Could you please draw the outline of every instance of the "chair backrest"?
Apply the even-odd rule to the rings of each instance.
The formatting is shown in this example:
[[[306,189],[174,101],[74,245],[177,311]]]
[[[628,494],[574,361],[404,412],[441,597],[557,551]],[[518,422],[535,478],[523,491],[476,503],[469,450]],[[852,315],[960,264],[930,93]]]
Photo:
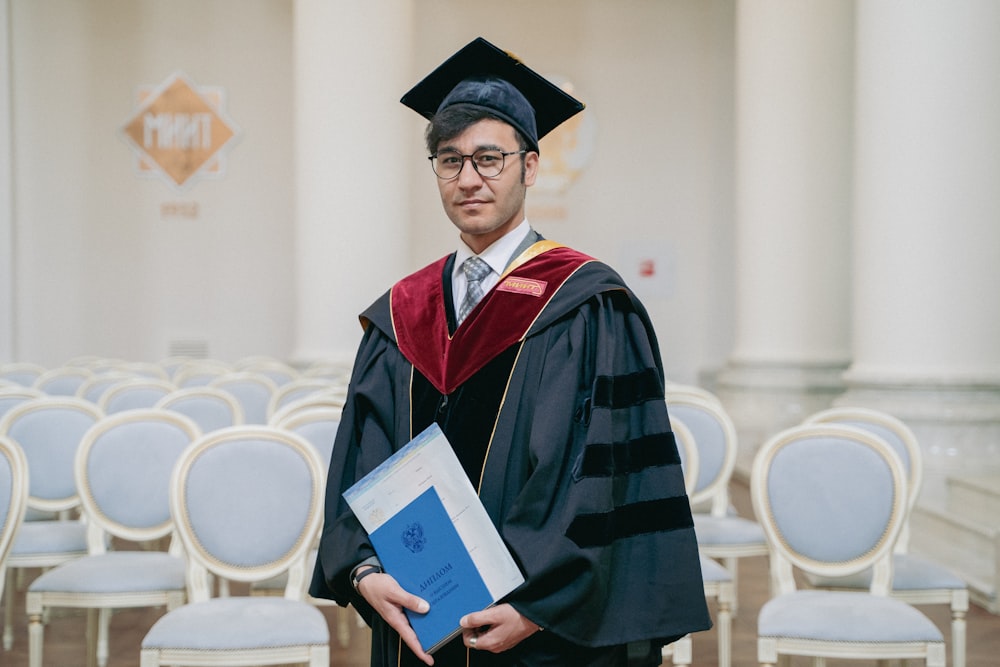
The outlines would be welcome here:
[[[904,422],[892,415],[882,411],[860,407],[835,407],[815,413],[806,419],[804,423],[837,423],[857,427],[872,432],[885,440],[898,454],[906,467],[909,493],[908,518],[917,501],[923,480],[923,454],[915,434]],[[896,553],[904,553],[908,552],[909,534],[908,520],[896,544]]]
[[[0,435],[13,439],[21,446],[29,465],[29,506],[34,509],[52,512],[59,512],[74,508],[80,503],[74,475],[74,463],[76,454],[83,436],[104,414],[95,405],[76,397],[50,396],[24,402],[12,408],[0,420]]]
[[[269,423],[273,424],[285,421],[292,415],[298,412],[310,410],[321,407],[341,409],[345,406],[345,397],[338,390],[314,393],[310,395],[290,402],[277,409],[270,417]]]
[[[28,362],[13,362],[0,365],[0,379],[8,380],[25,387],[32,387],[39,377],[46,372],[46,368],[40,365]]]
[[[262,374],[268,377],[279,387],[300,377],[300,372],[290,365],[278,359],[264,356],[242,358],[233,364],[233,370],[239,372],[250,372]]]
[[[221,361],[200,359],[181,363],[176,367],[171,377],[174,384],[180,388],[195,386],[206,386],[212,381],[231,372],[230,367]]]
[[[175,470],[171,485],[171,510],[189,562],[189,598],[193,603],[210,597],[209,574],[235,581],[258,582],[288,572],[285,597],[303,599],[307,580],[306,563],[309,549],[320,529],[324,491],[324,471],[318,452],[304,438],[288,431],[268,426],[250,425],[222,429],[205,435],[184,453]]]
[[[162,379],[133,377],[135,378],[120,381],[107,388],[101,395],[97,405],[107,414],[111,414],[127,410],[153,407],[158,401],[178,388],[170,382]]]
[[[723,516],[729,511],[729,484],[736,464],[738,444],[735,426],[720,402],[705,390],[686,386],[670,385],[665,394],[669,414],[682,420],[692,433],[699,452],[699,476],[691,496],[692,506],[711,501],[711,513],[716,516]]]
[[[319,406],[291,412],[284,419],[270,423],[274,427],[284,429],[300,435],[312,444],[320,455],[324,465],[324,470],[328,469],[337,432],[341,421],[342,411],[339,407]]]
[[[195,386],[176,390],[163,397],[154,407],[172,410],[184,414],[196,422],[203,433],[231,426],[244,424],[243,409],[238,400],[228,392],[217,387]]]
[[[170,534],[173,528],[169,503],[169,482],[173,469],[183,450],[201,435],[197,425],[184,415],[168,410],[147,408],[125,411],[106,416],[91,427],[82,439],[75,463],[75,474],[83,511],[88,519],[88,547],[91,553],[103,553],[107,535],[138,542],[158,539]]]
[[[29,400],[46,397],[44,393],[31,387],[16,385],[0,387],[0,417],[2,417],[13,407]]]
[[[670,420],[671,428],[675,437],[684,475],[685,489],[690,496],[698,481],[700,464],[700,455],[693,434],[683,421],[672,414]]]
[[[210,382],[209,386],[221,388],[227,391],[237,398],[243,408],[244,414],[244,424],[266,424],[268,420],[268,409],[271,399],[277,388],[276,383],[266,375],[260,373],[247,371],[248,372],[234,372],[221,376]]]
[[[335,391],[338,387],[338,382],[328,378],[299,378],[288,382],[278,387],[272,396],[268,409],[268,414],[270,418],[287,404],[317,394]]]
[[[751,473],[751,496],[756,516],[765,531],[771,552],[772,592],[785,593],[795,589],[793,567],[820,577],[842,577],[873,568],[871,593],[887,595],[892,577],[892,548],[905,521],[907,510],[907,485],[905,468],[900,458],[888,443],[869,431],[838,424],[803,424],[781,432],[764,443],[755,456]]]
[[[24,518],[27,507],[28,487],[28,465],[24,453],[16,442],[9,438],[0,436],[0,599],[3,599],[6,565],[6,561]]]
[[[35,381],[33,386],[47,394],[61,396],[75,396],[80,386],[87,380],[94,376],[93,371],[83,367],[63,366],[48,370],[40,375]]]
[[[100,401],[101,397],[110,387],[123,381],[135,378],[134,375],[121,371],[109,371],[97,374],[85,381],[78,387],[75,395],[91,402],[97,405]]]

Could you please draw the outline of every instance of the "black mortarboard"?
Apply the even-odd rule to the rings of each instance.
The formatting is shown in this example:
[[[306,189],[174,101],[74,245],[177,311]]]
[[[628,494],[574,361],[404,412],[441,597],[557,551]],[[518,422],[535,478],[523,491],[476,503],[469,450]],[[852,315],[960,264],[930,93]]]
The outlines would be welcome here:
[[[585,105],[526,66],[517,58],[479,37],[458,51],[416,85],[400,99],[402,103],[429,119],[443,108],[457,104],[465,104],[486,108],[518,129],[528,140],[533,150],[538,150],[538,140],[563,122],[583,109]]]

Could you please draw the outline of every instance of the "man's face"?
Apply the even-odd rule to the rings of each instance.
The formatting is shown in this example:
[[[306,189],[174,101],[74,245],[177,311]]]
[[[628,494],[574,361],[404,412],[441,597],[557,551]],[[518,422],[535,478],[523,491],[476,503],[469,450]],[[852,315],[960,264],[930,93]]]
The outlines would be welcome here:
[[[458,229],[464,242],[477,254],[523,221],[526,189],[535,182],[539,155],[533,151],[521,155],[508,155],[503,170],[496,178],[484,178],[474,168],[471,160],[465,160],[458,176],[450,180],[438,179],[438,187],[445,212]],[[505,153],[518,151],[520,147],[514,127],[498,120],[484,119],[470,126],[457,136],[438,145],[438,151],[452,150],[464,155],[470,155],[481,149],[499,150]],[[524,162],[524,177],[522,181],[522,158]]]

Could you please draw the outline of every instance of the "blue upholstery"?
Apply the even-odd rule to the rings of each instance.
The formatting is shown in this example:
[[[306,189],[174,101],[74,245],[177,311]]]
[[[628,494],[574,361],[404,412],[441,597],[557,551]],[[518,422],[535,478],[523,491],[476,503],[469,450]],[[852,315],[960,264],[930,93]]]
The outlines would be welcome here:
[[[314,606],[281,597],[260,597],[215,598],[201,603],[184,605],[158,620],[149,631],[142,643],[144,648],[164,648],[218,650],[265,648],[310,644],[328,644],[329,632],[325,616]]]
[[[848,642],[943,642],[942,634],[928,618],[911,606],[893,598],[848,592],[803,590],[773,598],[763,605],[758,618],[758,635],[764,637],[804,638],[823,641]]]
[[[963,579],[953,572],[937,563],[913,554],[895,554],[893,558],[893,572],[892,587],[894,591],[919,591],[929,589],[964,589],[968,586]],[[870,570],[866,570],[846,577],[810,577],[810,584],[819,588],[835,588],[868,589],[871,584],[872,574]]]
[[[768,492],[775,526],[790,548],[803,556],[824,562],[843,562],[858,558],[869,552],[885,538],[886,527],[893,510],[893,494],[892,471],[883,458],[860,444],[835,438],[817,437],[801,439],[804,446],[785,449],[777,453],[772,461]],[[850,481],[843,486],[832,486],[826,482],[831,479]]]
[[[12,557],[25,557],[30,555],[51,554],[69,554],[76,553],[81,555],[87,552],[86,531],[86,525],[80,521],[74,520],[43,520],[25,522],[18,534],[11,552]]]
[[[73,470],[77,448],[85,432],[102,416],[98,409],[81,399],[69,398],[42,398],[26,402],[10,410],[0,424],[0,434],[4,433],[19,443],[24,451],[29,464],[30,478],[30,497],[50,501],[65,501],[65,508],[74,507],[77,490]]]
[[[185,586],[185,565],[183,559],[163,552],[147,551],[119,551],[79,558],[65,563],[45,573],[32,582],[30,588],[31,592],[65,592],[82,594],[93,593],[135,592],[169,590],[183,590]]]
[[[749,519],[736,516],[717,517],[706,514],[694,514],[694,523],[697,536],[700,545],[726,544],[733,545],[755,545],[765,543],[765,537],[762,529],[758,523]]]
[[[268,412],[271,399],[273,395],[277,390],[277,385],[266,375],[248,372],[225,374],[211,381],[209,386],[218,387],[227,391],[237,398],[243,408],[245,424],[267,424],[269,416]]]
[[[188,474],[185,490],[185,501],[188,506],[212,507],[214,511],[193,513],[188,516],[195,537],[204,550],[223,562],[240,567],[249,567],[266,564],[283,558],[296,546],[309,516],[315,490],[302,480],[309,480],[309,471],[301,456],[287,447],[270,441],[249,438],[236,447],[218,447],[207,450]],[[266,485],[262,483],[261,469],[266,470]]]
[[[690,430],[698,446],[699,466],[698,480],[695,486],[694,492],[700,491],[719,476],[726,456],[726,436],[718,421],[714,416],[694,405],[682,404],[670,404],[669,409],[670,415],[680,419]]]

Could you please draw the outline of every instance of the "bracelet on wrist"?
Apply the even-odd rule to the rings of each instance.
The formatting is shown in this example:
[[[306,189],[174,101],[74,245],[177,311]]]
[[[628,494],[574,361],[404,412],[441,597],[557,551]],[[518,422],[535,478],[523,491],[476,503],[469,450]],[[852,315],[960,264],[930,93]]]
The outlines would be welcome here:
[[[384,571],[379,565],[368,565],[363,569],[359,568],[359,571],[352,575],[351,582],[355,590],[358,590],[358,587],[362,579],[367,576],[372,574],[383,573]]]

